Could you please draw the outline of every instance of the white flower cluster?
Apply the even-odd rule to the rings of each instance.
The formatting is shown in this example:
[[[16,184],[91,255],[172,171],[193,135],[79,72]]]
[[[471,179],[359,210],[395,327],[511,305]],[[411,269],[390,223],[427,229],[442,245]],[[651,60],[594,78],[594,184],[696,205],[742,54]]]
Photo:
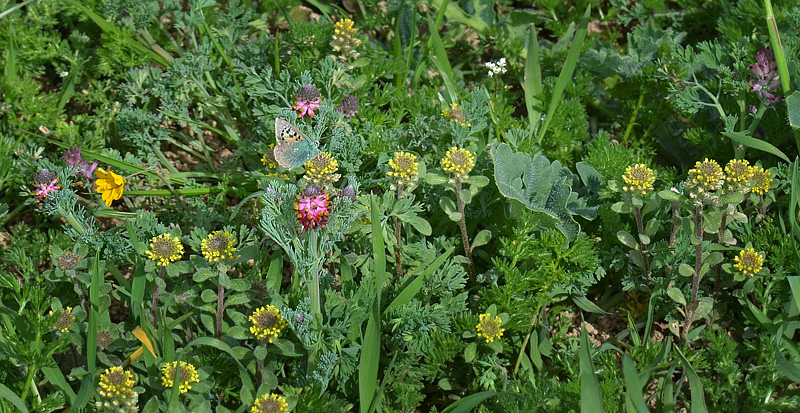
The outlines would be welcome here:
[[[507,63],[505,58],[501,58],[498,62],[487,62],[485,66],[489,69],[488,73],[489,77],[493,77],[496,75],[502,74],[507,72],[506,65]]]

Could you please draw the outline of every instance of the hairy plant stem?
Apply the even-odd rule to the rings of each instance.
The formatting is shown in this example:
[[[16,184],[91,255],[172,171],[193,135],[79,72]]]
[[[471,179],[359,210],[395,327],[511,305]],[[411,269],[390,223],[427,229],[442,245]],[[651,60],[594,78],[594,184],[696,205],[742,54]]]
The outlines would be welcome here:
[[[399,218],[396,218],[395,223],[396,246],[395,249],[395,263],[398,277],[403,277],[404,273],[402,265],[402,255],[401,251],[402,237],[402,223]],[[402,188],[398,188],[397,196],[399,200],[403,195]]]
[[[156,322],[156,316],[158,305],[158,300],[160,293],[160,286],[158,282],[159,279],[163,279],[166,269],[165,265],[164,267],[160,267],[159,272],[155,281],[155,286],[153,294],[152,307],[152,324],[155,328]]]
[[[222,280],[218,280],[218,292],[217,311],[216,315],[217,337],[221,337],[222,333],[222,326],[224,307],[224,287],[221,281]]]
[[[652,288],[652,284],[651,271],[648,256],[647,246],[642,240],[642,235],[644,235],[643,218],[641,208],[638,207],[634,207],[635,217],[638,232],[639,236],[638,238],[640,249],[640,253],[642,258],[643,264],[643,268],[647,282],[648,287]]]
[[[687,306],[686,311],[686,317],[681,338],[684,342],[690,330],[694,315],[694,312],[697,306],[697,299],[700,277],[700,273],[702,266],[702,242],[704,234],[702,211],[703,210],[702,205],[695,208],[695,235],[697,236],[698,240],[695,250],[696,255],[695,266],[692,283],[692,292],[690,301]]]
[[[461,217],[459,224],[462,236],[462,239],[466,256],[468,260],[470,273],[470,281],[473,285],[475,282],[475,272],[466,226],[465,209],[465,205],[460,196],[462,189],[461,181],[460,178],[456,178],[455,181],[457,206]]]

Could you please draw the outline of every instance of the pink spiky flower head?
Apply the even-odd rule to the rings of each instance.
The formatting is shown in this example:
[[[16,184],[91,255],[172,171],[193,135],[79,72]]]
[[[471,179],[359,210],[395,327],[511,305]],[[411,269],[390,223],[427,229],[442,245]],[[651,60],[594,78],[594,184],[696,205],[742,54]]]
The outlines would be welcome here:
[[[319,187],[313,185],[305,188],[301,194],[297,195],[297,201],[294,206],[298,220],[303,227],[303,232],[313,228],[321,228],[325,226],[330,212],[330,200],[328,194],[323,192]]]
[[[34,175],[32,184],[36,189],[32,195],[36,196],[38,202],[42,202],[50,193],[61,189],[58,176],[53,172],[47,169],[42,169]]]
[[[313,118],[315,114],[315,110],[320,107],[321,95],[318,89],[311,84],[307,84],[300,89],[296,95],[296,102],[294,109],[299,112],[298,119],[307,114]]]

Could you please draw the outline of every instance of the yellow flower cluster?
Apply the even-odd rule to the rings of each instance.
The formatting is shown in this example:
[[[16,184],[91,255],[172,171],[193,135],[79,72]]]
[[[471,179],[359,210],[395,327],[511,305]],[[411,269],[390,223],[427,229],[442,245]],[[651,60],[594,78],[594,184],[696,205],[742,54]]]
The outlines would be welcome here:
[[[180,259],[184,251],[183,247],[178,237],[168,233],[165,233],[151,239],[150,247],[151,249],[145,252],[149,259],[155,261],[158,266],[166,267],[170,263]]]
[[[268,147],[268,151],[262,156],[261,161],[263,165],[270,169],[277,169],[277,162],[274,155],[274,150],[275,144],[270,144]]]
[[[391,170],[387,171],[387,176],[394,181],[390,187],[393,190],[407,186],[411,186],[417,183],[419,178],[419,164],[417,161],[417,156],[410,153],[401,151],[395,153],[393,158],[388,161]]]
[[[748,247],[740,252],[734,259],[735,262],[733,266],[745,275],[752,277],[762,270],[764,256],[757,252],[752,247]]]
[[[354,36],[358,33],[354,27],[354,22],[347,18],[335,23],[335,28],[331,43],[332,48],[340,54],[335,58],[338,60],[344,62],[350,59],[354,59],[358,58],[360,54],[355,50],[361,45],[361,40]]]
[[[445,172],[454,174],[457,179],[466,179],[474,167],[475,165],[475,155],[468,150],[455,147],[449,149],[440,161],[442,167]]]
[[[306,170],[303,179],[312,184],[313,184],[325,187],[329,187],[340,179],[341,175],[337,173],[338,169],[338,162],[329,152],[320,152],[317,156],[307,162],[304,166]]]
[[[179,392],[182,394],[187,392],[192,388],[191,383],[199,383],[199,377],[195,366],[190,363],[173,361],[165,364],[162,368],[162,385],[167,388],[171,388],[175,385],[176,377],[176,371],[179,365],[180,371],[178,377]]]
[[[754,166],[750,168],[751,174],[750,178],[752,183],[751,191],[755,193],[760,195],[764,195],[770,188],[772,182],[771,175],[769,171],[765,170],[759,166]]]
[[[235,240],[230,232],[224,231],[215,231],[208,235],[201,243],[201,252],[208,262],[213,263],[223,260],[233,258],[233,253],[237,250],[234,248]]]
[[[458,107],[457,103],[450,103],[450,109],[442,109],[442,116],[461,125],[465,127],[471,126],[471,124],[466,121],[465,115],[462,109]]]
[[[76,319],[72,314],[72,307],[68,307],[65,309],[61,309],[59,316],[53,326],[53,330],[59,331],[62,333],[68,332],[71,325]],[[48,315],[52,316],[55,314],[51,310]]]
[[[101,375],[97,393],[103,400],[98,400],[95,404],[96,411],[128,412],[134,412],[138,411],[137,405],[138,394],[132,390],[135,383],[131,372],[123,369],[121,366],[107,368]]]
[[[273,343],[274,339],[277,337],[281,330],[288,325],[281,314],[279,309],[271,305],[256,309],[249,319],[253,324],[249,330],[260,340],[266,339],[269,343]]]
[[[250,413],[284,413],[288,412],[288,404],[283,396],[271,393],[256,399]]]
[[[722,187],[724,183],[724,178],[723,170],[715,160],[710,160],[707,158],[702,162],[697,161],[694,168],[689,171],[689,179],[688,186],[695,189],[699,193],[704,193],[716,191]]]
[[[110,170],[107,172],[101,168],[97,168],[95,172],[98,177],[96,181],[97,187],[97,192],[101,194],[101,198],[105,203],[107,207],[110,207],[112,201],[120,199],[124,191],[125,179],[119,175],[115,174]]]
[[[502,320],[497,316],[493,317],[488,313],[479,315],[480,322],[476,327],[478,332],[477,335],[484,338],[488,342],[492,342],[496,339],[498,339],[502,336],[505,329],[500,327]]]
[[[652,185],[655,179],[653,171],[644,164],[635,164],[637,165],[627,167],[625,173],[623,175],[623,179],[627,186],[623,186],[623,190],[627,192],[637,192],[643,196],[654,189]]]

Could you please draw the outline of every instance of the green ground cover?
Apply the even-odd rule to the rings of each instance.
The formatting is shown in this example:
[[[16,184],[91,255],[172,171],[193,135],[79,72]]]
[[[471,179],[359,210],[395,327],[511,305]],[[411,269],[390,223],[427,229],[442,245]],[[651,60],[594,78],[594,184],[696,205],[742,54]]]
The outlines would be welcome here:
[[[800,4],[792,0],[496,0],[215,1],[211,0],[0,0],[0,412],[525,412],[795,412],[800,410],[800,191],[800,29]]]

